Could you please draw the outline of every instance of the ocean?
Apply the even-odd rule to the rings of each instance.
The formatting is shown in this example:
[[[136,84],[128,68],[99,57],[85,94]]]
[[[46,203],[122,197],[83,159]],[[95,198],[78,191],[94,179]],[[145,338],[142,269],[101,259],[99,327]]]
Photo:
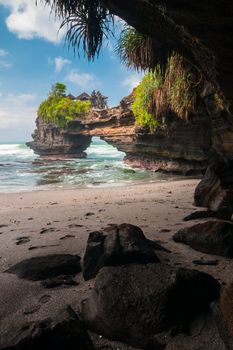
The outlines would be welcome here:
[[[124,186],[130,184],[147,181],[152,182],[166,180],[168,176],[153,172],[139,169],[132,169],[124,164],[123,159],[125,154],[103,141],[97,138],[93,138],[91,146],[86,151],[87,155],[87,159],[73,159],[58,161],[48,161],[38,162],[38,156],[23,143],[5,144],[0,144],[0,192],[16,192],[38,190],[44,190],[54,188],[89,187]]]

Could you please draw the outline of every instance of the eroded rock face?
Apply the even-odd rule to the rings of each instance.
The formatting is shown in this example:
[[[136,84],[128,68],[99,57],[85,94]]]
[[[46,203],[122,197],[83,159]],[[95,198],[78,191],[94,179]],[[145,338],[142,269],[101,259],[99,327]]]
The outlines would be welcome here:
[[[34,152],[39,155],[53,160],[68,158],[82,158],[86,157],[85,150],[90,146],[91,142],[91,137],[80,135],[78,138],[71,134],[73,133],[68,134],[62,129],[54,125],[47,124],[40,118],[36,118],[36,129],[32,135],[33,141],[27,143],[27,147],[28,146],[33,149]]]
[[[53,254],[55,255],[50,255],[38,257],[32,257],[34,258],[24,260],[18,263],[4,272],[15,274],[20,278],[22,278],[35,281],[40,280],[44,280],[58,276],[65,275],[73,275],[81,272],[80,258],[78,255],[62,254]]]
[[[219,291],[220,285],[214,278],[207,274],[193,270],[183,269],[176,270],[173,268],[162,264],[136,265],[134,264],[125,266],[109,267],[102,268],[96,279],[94,288],[87,299],[83,301],[81,314],[84,321],[89,328],[98,333],[103,335],[109,339],[125,341],[133,346],[146,348],[150,344],[151,348],[161,345],[158,335],[165,331],[170,331],[175,328],[182,328],[187,330],[191,321],[199,314],[208,310],[211,302],[219,297]],[[166,345],[166,336],[162,340]]]
[[[196,250],[204,253],[217,255],[222,256],[229,258],[233,258],[233,224],[228,222],[211,220],[207,222],[197,224],[187,228],[182,229],[177,232],[173,236],[173,241],[186,244]]]
[[[213,210],[216,210],[221,207],[226,206],[233,206],[233,160],[227,159],[229,160],[223,159],[215,164],[210,166],[207,170],[202,180],[197,187],[195,191],[194,198],[196,206],[200,206],[207,207]]]
[[[50,350],[52,349],[63,350],[67,349],[72,350],[95,350],[88,334],[75,312],[69,307],[65,309],[60,310],[55,317],[34,321],[30,321],[20,326],[4,324],[0,331],[0,349],[3,350]]]
[[[125,162],[130,165],[156,171],[163,171],[171,173],[180,173],[185,175],[199,173],[199,174],[204,172],[209,162],[209,155],[211,144],[210,120],[207,114],[198,115],[198,112],[190,123],[178,118],[174,118],[173,122],[168,126],[167,130],[157,130],[156,134],[151,134],[143,128],[137,127],[135,131],[135,136],[133,144],[126,152]]]
[[[91,232],[88,239],[87,246],[83,261],[83,274],[85,281],[95,277],[99,271],[104,266],[112,266],[129,264],[133,263],[144,264],[160,262],[155,253],[151,242],[147,240],[140,228],[136,226],[128,224],[123,224],[119,225],[113,225],[103,230],[104,231]]]

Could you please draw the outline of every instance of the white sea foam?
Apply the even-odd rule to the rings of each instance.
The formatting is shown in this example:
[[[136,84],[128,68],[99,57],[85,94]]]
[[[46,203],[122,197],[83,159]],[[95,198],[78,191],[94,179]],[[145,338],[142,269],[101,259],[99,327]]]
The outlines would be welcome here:
[[[0,157],[3,156],[9,155],[13,156],[18,155],[16,156],[28,157],[26,156],[30,157],[34,155],[33,151],[31,150],[23,144],[0,144]]]
[[[37,156],[24,144],[0,144],[0,192],[12,192],[51,188],[76,187],[94,187],[117,186],[122,186],[137,181],[156,181],[160,176],[151,172],[139,170],[132,173],[124,170],[128,167],[123,164],[124,153],[119,151],[115,148],[103,141],[97,138],[93,138],[91,146],[86,151],[87,155],[87,159],[74,159],[61,161],[47,162],[40,164],[34,164],[33,161]]]

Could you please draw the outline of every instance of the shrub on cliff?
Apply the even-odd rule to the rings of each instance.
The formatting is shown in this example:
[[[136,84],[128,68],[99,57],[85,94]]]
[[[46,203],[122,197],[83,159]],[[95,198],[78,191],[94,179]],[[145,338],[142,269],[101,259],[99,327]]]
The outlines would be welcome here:
[[[162,53],[155,41],[151,38],[147,36],[142,34],[132,27],[126,25],[121,34],[116,47],[116,52],[120,58],[121,61],[129,67],[137,70],[141,70],[154,69],[158,62],[162,63],[164,60]],[[156,51],[156,56],[154,55]]]
[[[132,108],[137,124],[149,127],[150,131],[154,132],[159,124],[162,127],[167,127],[171,116],[175,116],[187,121],[191,119],[196,109],[197,103],[200,98],[203,85],[203,78],[198,72],[193,69],[177,54],[172,54],[167,63],[165,71],[159,66],[145,75],[141,82],[134,92],[135,98]]]
[[[88,101],[72,100],[64,95],[65,89],[62,93],[59,89],[59,92],[56,87],[58,82],[52,89],[48,97],[41,103],[37,112],[39,117],[43,119],[45,122],[62,127],[67,127],[68,123],[74,120],[84,114],[88,113],[92,104]]]
[[[153,101],[153,94],[154,90],[159,88],[162,83],[162,75],[160,71],[159,66],[154,72],[150,72],[144,76],[141,82],[135,90],[134,92],[135,100],[132,106],[132,110],[136,120],[136,123],[140,125],[145,127],[145,126],[149,127],[150,131],[154,132],[158,126],[158,121],[156,120],[154,115],[150,109],[150,107]]]

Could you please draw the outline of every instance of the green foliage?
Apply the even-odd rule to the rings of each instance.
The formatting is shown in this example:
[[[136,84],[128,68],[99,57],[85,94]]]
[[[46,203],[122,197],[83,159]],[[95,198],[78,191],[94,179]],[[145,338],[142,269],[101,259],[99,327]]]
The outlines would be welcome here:
[[[135,90],[135,101],[133,104],[132,108],[137,124],[149,127],[150,131],[154,132],[158,126],[167,128],[171,116],[180,118],[187,121],[191,119],[196,108],[198,99],[200,95],[202,87],[203,77],[189,65],[187,63],[182,57],[177,54],[173,54],[168,61],[166,70],[164,72],[159,65],[155,70],[145,75],[140,84]],[[221,100],[215,97],[216,104],[221,108]]]
[[[49,93],[53,96],[57,96],[64,97],[66,96],[66,85],[58,82],[52,86],[52,91]]]
[[[64,19],[61,25],[61,29],[63,26],[67,32],[66,39],[71,47],[87,56],[88,60],[92,60],[96,56],[98,57],[101,47],[105,39],[107,39],[113,34],[111,28],[114,23],[114,17],[104,5],[103,7],[102,1],[98,0],[43,0],[46,4],[50,5],[52,10],[54,10],[57,16]]]
[[[150,37],[139,32],[134,28],[126,24],[122,31],[116,47],[116,51],[121,61],[129,67],[138,70],[144,70],[144,71],[149,69],[154,70],[158,63],[159,63],[161,67],[165,68],[167,60],[168,54],[165,49],[161,47],[156,40]]]
[[[74,120],[84,114],[88,113],[92,104],[88,101],[72,100],[67,97],[63,97],[62,95],[54,94],[50,94],[47,99],[44,100],[39,107],[38,112],[38,116],[42,118],[45,122],[56,125],[60,127],[66,127],[68,123]]]
[[[190,114],[194,112],[196,100],[200,92],[199,89],[201,85],[202,79],[195,74],[194,73],[181,58],[179,55],[175,54],[170,57],[168,62],[168,66],[166,74],[166,79],[169,83],[166,85],[167,89],[168,102],[172,111],[179,117],[187,120]]]
[[[132,66],[132,61],[134,61],[134,54],[136,57],[136,53],[137,49],[141,47],[142,37],[142,36],[137,30],[132,27],[127,26],[122,32],[116,48],[116,52],[117,52],[122,62],[126,63],[128,66]]]
[[[163,83],[163,77],[161,71],[158,66],[154,71],[146,74],[139,85],[134,92],[135,100],[132,106],[132,110],[134,114],[137,124],[143,126],[147,126],[151,132],[155,132],[159,124],[154,115],[150,110],[151,106],[153,103],[153,94],[155,90],[160,88]]]

